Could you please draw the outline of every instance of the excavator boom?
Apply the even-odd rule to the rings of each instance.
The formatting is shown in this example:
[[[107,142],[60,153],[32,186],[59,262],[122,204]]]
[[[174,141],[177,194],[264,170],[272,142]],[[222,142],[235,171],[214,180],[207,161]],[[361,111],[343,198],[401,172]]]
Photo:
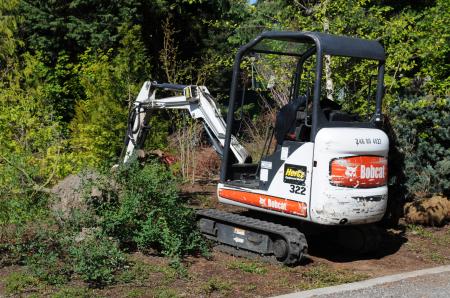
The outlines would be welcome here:
[[[169,84],[165,83],[161,84],[154,82],[146,81],[143,85],[133,105],[129,114],[128,127],[125,142],[125,150],[123,153],[123,162],[127,162],[135,150],[142,148],[148,133],[148,127],[151,110],[168,109],[172,109],[187,110],[194,119],[198,119],[202,121],[213,146],[221,157],[223,153],[223,147],[225,142],[226,124],[213,98],[205,86]],[[232,135],[231,148],[238,164],[244,164],[250,157],[246,149]],[[156,98],[156,94],[158,89],[168,90],[182,92],[182,95],[160,98]]]

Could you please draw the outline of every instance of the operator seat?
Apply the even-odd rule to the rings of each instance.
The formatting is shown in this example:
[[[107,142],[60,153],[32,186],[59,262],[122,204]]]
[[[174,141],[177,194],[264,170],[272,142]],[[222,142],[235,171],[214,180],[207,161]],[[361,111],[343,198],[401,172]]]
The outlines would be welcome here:
[[[299,96],[282,107],[277,114],[275,124],[275,138],[278,145],[282,145],[283,141],[287,138],[294,139],[296,138],[295,130],[295,126],[297,118],[297,112],[300,108],[306,104],[306,96]]]

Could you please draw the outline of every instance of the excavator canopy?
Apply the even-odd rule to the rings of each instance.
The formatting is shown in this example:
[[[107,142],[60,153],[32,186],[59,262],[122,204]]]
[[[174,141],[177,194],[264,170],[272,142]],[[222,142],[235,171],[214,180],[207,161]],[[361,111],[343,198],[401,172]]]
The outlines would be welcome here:
[[[227,125],[221,171],[221,181],[228,181],[231,177],[231,167],[233,162],[230,157],[230,144],[233,126],[233,118],[238,90],[242,61],[244,56],[258,53],[298,57],[298,64],[295,76],[294,83],[299,81],[299,70],[308,57],[315,56],[315,70],[314,89],[311,99],[312,103],[311,124],[310,141],[314,142],[316,135],[321,128],[328,127],[377,127],[382,121],[381,111],[384,88],[383,82],[384,76],[385,52],[383,46],[376,40],[367,40],[358,38],[334,35],[318,32],[289,32],[270,31],[264,32],[248,43],[240,48],[236,55],[233,67],[233,72],[228,113],[226,121]],[[361,122],[330,121],[326,118],[320,105],[321,91],[321,81],[323,73],[323,60],[325,55],[347,57],[372,60],[378,62],[378,69],[375,99],[375,112],[369,121]],[[292,98],[296,98],[297,84],[290,88],[294,90]]]
[[[315,45],[319,53],[337,56],[343,56],[384,61],[385,59],[385,52],[382,45],[377,40],[368,40],[344,36],[331,35],[319,32],[288,32],[271,31],[267,32],[264,32],[256,38],[241,48],[240,51],[243,54],[250,51],[259,52],[258,46],[266,40],[277,40],[287,42]],[[289,53],[273,52],[279,54],[291,54]],[[295,56],[303,53],[291,53]]]

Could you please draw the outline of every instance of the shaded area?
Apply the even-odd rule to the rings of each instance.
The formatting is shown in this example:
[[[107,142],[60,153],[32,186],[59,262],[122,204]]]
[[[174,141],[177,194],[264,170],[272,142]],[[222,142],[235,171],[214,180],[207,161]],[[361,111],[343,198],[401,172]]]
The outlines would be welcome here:
[[[400,230],[381,230],[380,237],[381,235],[381,240],[379,248],[374,252],[362,254],[343,248],[337,242],[336,236],[331,230],[327,233],[318,235],[314,235],[308,238],[309,250],[310,255],[321,258],[340,263],[343,262],[351,262],[361,260],[381,259],[387,256],[397,253],[400,249],[408,240],[405,235],[405,227],[400,227]]]

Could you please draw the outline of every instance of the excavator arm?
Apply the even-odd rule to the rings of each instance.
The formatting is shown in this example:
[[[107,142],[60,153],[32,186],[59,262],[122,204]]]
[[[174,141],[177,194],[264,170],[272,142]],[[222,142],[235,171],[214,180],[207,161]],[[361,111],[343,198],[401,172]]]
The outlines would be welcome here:
[[[124,149],[122,153],[122,159],[125,164],[135,151],[142,148],[144,144],[150,128],[148,125],[152,110],[169,109],[174,109],[187,110],[194,119],[198,119],[203,122],[206,132],[209,137],[214,148],[221,157],[223,153],[223,147],[225,142],[226,124],[221,114],[208,90],[205,86],[169,84],[165,83],[161,84],[154,82],[146,81],[143,85],[138,95],[136,100],[130,110]],[[248,162],[250,156],[246,149],[232,135],[230,148],[236,159],[237,163],[242,164]],[[162,98],[156,98],[156,94],[158,89],[168,90],[182,92],[182,95]]]

